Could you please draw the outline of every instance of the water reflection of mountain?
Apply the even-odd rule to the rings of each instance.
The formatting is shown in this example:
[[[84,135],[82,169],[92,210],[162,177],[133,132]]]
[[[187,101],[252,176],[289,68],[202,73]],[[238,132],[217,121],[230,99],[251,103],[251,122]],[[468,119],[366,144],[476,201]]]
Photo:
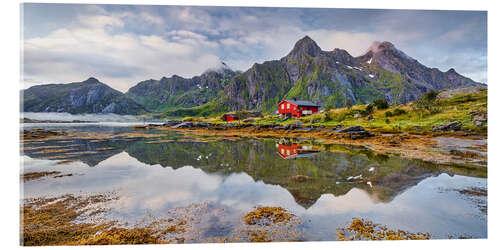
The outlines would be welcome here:
[[[346,148],[342,147],[344,151],[335,152],[321,151],[306,158],[297,158],[290,160],[284,160],[276,153],[278,149],[274,140],[229,141],[225,140],[207,143],[199,142],[185,142],[147,143],[143,140],[116,140],[98,141],[82,140],[76,143],[75,151],[91,151],[99,153],[78,155],[77,159],[89,165],[93,166],[115,154],[124,151],[141,162],[151,165],[169,166],[175,169],[188,165],[201,169],[205,172],[226,176],[233,173],[244,172],[255,180],[270,184],[278,185],[288,190],[293,196],[298,204],[306,208],[310,207],[322,194],[330,193],[336,196],[344,195],[355,187],[367,191],[375,201],[389,202],[400,193],[426,178],[440,173],[439,169],[432,164],[373,154],[369,151],[351,152]],[[35,158],[51,156],[49,154],[37,154],[28,150],[25,155]],[[295,176],[308,176],[309,180],[299,181]],[[106,150],[98,150],[104,148],[113,148]]]
[[[131,140],[117,139],[108,140],[86,139],[74,139],[70,142],[66,140],[51,140],[37,144],[29,143],[25,145],[24,154],[32,158],[60,159],[67,160],[78,160],[92,167],[95,166],[104,160],[125,150],[132,141]],[[42,149],[48,150],[51,152],[43,152]],[[63,152],[57,151],[59,150],[66,150]]]

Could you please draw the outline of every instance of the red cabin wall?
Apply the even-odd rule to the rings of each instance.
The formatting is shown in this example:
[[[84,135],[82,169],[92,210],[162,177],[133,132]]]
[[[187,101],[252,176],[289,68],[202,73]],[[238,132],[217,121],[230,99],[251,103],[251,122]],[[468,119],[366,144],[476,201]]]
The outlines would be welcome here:
[[[311,110],[313,114],[314,113],[317,113],[319,108],[320,107],[301,106],[297,106],[296,104],[285,101],[283,101],[278,104],[278,112],[281,114],[286,114],[290,113],[292,116],[293,117],[303,117],[302,110]],[[290,104],[290,108],[287,108],[287,104]],[[282,104],[284,104],[284,106],[282,109]]]
[[[279,113],[282,114],[286,114],[291,113],[293,117],[297,112],[297,106],[296,104],[285,101],[284,101],[280,103],[279,102],[278,109]],[[287,104],[291,105],[289,106],[291,107],[287,108]],[[284,107],[282,109],[282,105],[283,103]]]
[[[225,121],[233,121],[238,120],[238,117],[230,116],[231,115],[226,115],[225,117]]]
[[[283,144],[279,144],[278,147],[278,153],[284,157],[288,157],[299,154],[298,153],[297,151],[300,147],[301,149],[301,146],[297,144],[287,145]]]

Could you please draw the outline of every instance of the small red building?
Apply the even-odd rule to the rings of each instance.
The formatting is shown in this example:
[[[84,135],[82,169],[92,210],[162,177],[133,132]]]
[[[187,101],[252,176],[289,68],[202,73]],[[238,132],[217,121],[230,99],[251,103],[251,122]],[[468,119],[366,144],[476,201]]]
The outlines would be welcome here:
[[[319,108],[319,105],[317,105],[309,101],[300,100],[296,100],[294,99],[292,100],[282,100],[278,105],[278,113],[286,116],[291,118],[294,117],[301,117],[307,115],[313,114],[318,112]]]
[[[229,114],[224,114],[222,118],[223,121],[232,121],[239,120],[239,118],[237,116]]]

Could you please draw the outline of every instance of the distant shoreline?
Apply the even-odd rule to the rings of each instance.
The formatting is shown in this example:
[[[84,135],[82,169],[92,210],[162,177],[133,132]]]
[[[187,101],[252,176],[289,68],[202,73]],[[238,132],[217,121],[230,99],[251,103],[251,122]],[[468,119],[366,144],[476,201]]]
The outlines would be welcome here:
[[[92,123],[96,121],[90,121],[74,120],[70,121],[52,120],[39,120],[27,118],[21,118],[20,121],[20,123]]]

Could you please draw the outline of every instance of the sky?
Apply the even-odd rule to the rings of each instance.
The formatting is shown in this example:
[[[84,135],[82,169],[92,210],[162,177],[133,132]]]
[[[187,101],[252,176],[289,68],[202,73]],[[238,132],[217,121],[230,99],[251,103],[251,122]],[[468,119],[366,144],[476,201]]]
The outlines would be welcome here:
[[[482,11],[387,10],[307,8],[208,7],[178,6],[49,4],[38,3],[25,3],[22,7],[22,88],[40,84],[77,82],[85,80],[91,76],[124,93],[140,81],[176,75],[187,77],[199,75],[209,69],[220,67],[222,61],[234,70],[245,71],[254,64],[282,58],[292,49],[295,42],[307,34],[325,51],[341,48],[346,50],[353,56],[363,55],[374,41],[391,41],[396,47],[426,66],[444,71],[453,68],[459,73],[479,82],[487,83],[487,13]]]

